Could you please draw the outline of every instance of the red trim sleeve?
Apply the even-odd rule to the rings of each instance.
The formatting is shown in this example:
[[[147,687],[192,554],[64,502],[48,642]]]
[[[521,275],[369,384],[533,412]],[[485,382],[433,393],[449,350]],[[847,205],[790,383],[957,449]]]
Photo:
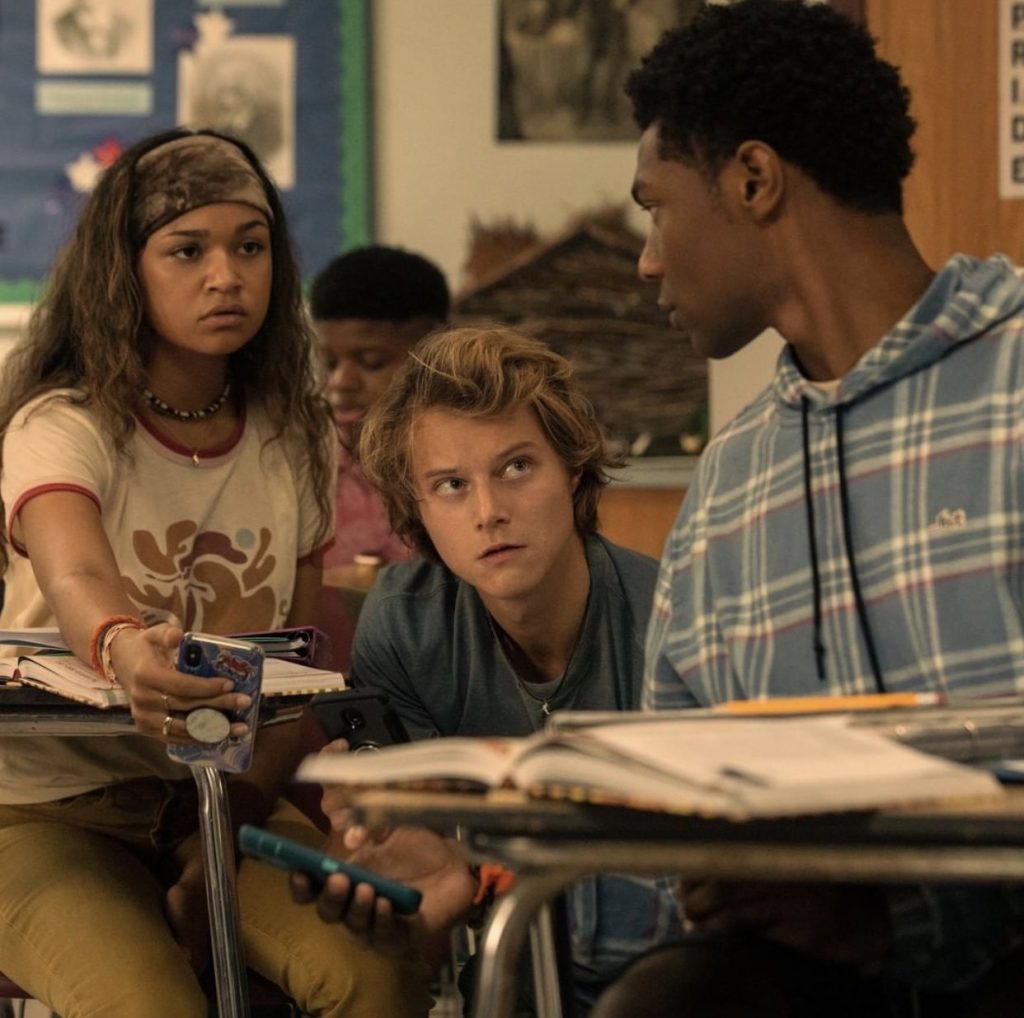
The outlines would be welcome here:
[[[21,543],[15,540],[14,533],[14,525],[18,515],[26,503],[39,495],[59,491],[65,491],[83,495],[95,504],[98,510],[102,509],[99,500],[93,492],[79,485],[67,483],[50,483],[29,489],[20,496],[14,505],[7,518],[7,533],[10,546],[19,554],[24,557],[28,557],[27,551]]]

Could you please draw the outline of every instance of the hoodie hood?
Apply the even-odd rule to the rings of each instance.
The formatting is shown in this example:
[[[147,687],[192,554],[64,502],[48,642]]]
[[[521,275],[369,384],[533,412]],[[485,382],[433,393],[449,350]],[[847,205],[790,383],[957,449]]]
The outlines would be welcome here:
[[[1020,312],[1020,280],[1013,265],[1001,254],[982,261],[959,253],[951,258],[919,300],[897,324],[853,366],[834,391],[826,392],[801,374],[791,346],[787,343],[779,357],[772,389],[775,400],[798,413],[806,399],[812,410],[852,404],[879,388],[924,368],[946,356],[950,351]]]

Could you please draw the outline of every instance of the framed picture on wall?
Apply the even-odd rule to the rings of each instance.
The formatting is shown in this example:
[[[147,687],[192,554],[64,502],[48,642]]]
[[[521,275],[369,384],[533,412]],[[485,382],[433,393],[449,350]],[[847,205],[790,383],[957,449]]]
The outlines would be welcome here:
[[[498,141],[634,141],[636,132],[623,88],[626,76],[666,29],[686,23],[701,5],[703,0],[636,0],[628,4],[612,0],[498,0]]]
[[[637,134],[623,86],[628,75],[666,30],[687,23],[705,0],[555,0],[498,0],[498,30],[497,137],[499,141],[581,142],[635,140]],[[811,2],[828,2],[856,20],[863,20],[863,0],[807,0]]]
[[[269,4],[229,4],[205,0],[0,0],[0,121],[5,127],[0,153],[0,304],[30,304],[90,191],[106,167],[140,137],[181,124],[218,128],[249,143],[264,161],[282,193],[303,275],[310,278],[340,250],[372,240],[368,0],[278,0]]]

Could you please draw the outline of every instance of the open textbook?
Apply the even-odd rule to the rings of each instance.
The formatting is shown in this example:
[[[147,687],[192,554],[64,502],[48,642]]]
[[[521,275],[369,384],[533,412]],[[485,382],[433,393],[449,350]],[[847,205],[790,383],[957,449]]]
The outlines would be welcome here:
[[[646,723],[674,719],[697,723],[711,716],[772,716],[818,714],[847,714],[850,727],[877,732],[892,740],[931,754],[966,763],[990,765],[1009,759],[1024,758],[1024,697],[1013,695],[977,697],[951,697],[935,693],[891,693],[841,696],[783,697],[765,700],[742,700],[726,702],[709,708],[692,708],[653,712],[631,712],[629,718]],[[569,730],[624,721],[622,711],[555,711],[546,722],[549,729]]]
[[[564,798],[644,809],[739,819],[933,804],[953,800],[983,800],[1003,796],[1001,786],[990,774],[900,745],[878,733],[854,729],[843,716],[745,718],[717,717],[700,720],[620,721],[574,729],[548,729],[523,739],[444,738],[391,747],[374,754],[323,754],[306,758],[298,770],[297,780],[348,785],[479,789],[516,786],[534,796]]]
[[[54,628],[33,629],[0,631],[0,645],[35,648],[36,653],[0,659],[0,679],[12,680],[44,689],[71,700],[104,708],[128,705],[126,691],[97,674],[91,667],[70,654],[58,630]],[[344,678],[339,672],[304,665],[302,649],[310,642],[302,634],[304,630],[283,630],[240,637],[263,645],[266,656],[264,660],[262,690],[263,695],[300,695],[344,688]],[[277,657],[276,650],[282,650],[283,656]]]

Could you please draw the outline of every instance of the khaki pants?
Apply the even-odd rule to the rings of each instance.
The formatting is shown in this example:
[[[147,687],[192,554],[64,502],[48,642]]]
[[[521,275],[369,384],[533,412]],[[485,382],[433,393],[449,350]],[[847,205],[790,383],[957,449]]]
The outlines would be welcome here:
[[[190,786],[147,779],[123,784],[52,803],[27,806],[0,806],[0,970],[64,1018],[206,1018],[207,1001],[163,914],[165,888],[173,882],[174,854],[198,821]],[[282,987],[307,1013],[335,1018],[400,1018],[425,1015],[431,1006],[426,969],[390,960],[357,944],[341,926],[321,922],[313,907],[293,904],[285,872],[247,858],[240,863],[237,881],[242,937],[248,966]],[[266,823],[269,830],[320,848],[324,836],[295,808],[282,800]]]

